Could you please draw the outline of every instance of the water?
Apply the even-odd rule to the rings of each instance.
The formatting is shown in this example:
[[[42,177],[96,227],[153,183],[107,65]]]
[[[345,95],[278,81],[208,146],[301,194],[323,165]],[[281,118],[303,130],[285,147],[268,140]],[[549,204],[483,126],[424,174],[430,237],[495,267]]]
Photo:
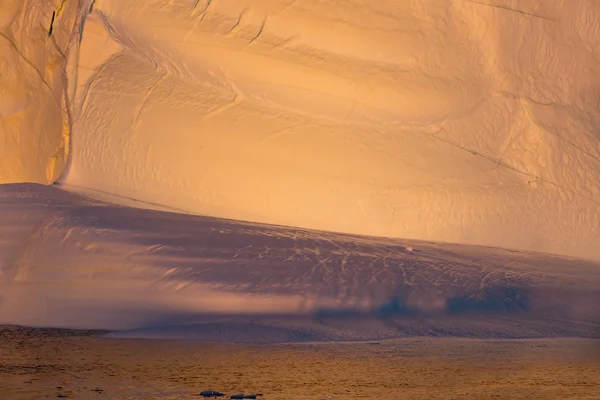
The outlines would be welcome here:
[[[109,339],[92,332],[0,327],[0,400],[54,399],[61,395],[72,399],[198,399],[200,391],[210,389],[222,391],[229,395],[241,392],[265,393],[264,400],[291,399],[308,400],[339,399],[600,399],[600,340],[576,339],[481,340],[449,338],[411,338],[377,342],[280,344],[262,345],[215,343],[181,340]],[[103,392],[91,391],[97,387]]]

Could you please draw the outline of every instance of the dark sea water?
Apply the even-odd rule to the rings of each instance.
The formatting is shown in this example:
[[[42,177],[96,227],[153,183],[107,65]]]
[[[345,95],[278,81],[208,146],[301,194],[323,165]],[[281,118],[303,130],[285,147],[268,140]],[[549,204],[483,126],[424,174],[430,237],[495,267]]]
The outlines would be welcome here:
[[[76,399],[198,399],[201,391],[207,389],[219,390],[230,395],[237,393],[263,393],[265,400],[294,399],[600,399],[600,341],[584,339],[483,340],[448,338],[411,338],[372,342],[342,342],[287,344],[242,344],[212,343],[184,340],[115,339],[102,337],[100,332],[91,332],[5,327],[0,329],[0,400],[22,400],[63,398]]]

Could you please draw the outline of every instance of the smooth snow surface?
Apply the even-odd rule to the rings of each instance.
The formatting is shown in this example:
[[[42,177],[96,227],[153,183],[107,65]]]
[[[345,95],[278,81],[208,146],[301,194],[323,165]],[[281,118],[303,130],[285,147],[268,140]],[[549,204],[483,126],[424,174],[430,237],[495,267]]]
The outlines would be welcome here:
[[[61,183],[203,215],[348,233],[497,246],[600,259],[600,3],[596,1],[548,0],[464,0],[330,1],[308,0],[152,0],[40,1],[2,0],[0,10],[2,64],[0,116],[2,120],[0,182],[51,182],[63,171]],[[70,145],[72,150],[68,167],[63,168]]]
[[[49,186],[26,184],[0,185],[0,324],[127,330],[115,336],[198,338],[212,340],[263,342],[376,339],[415,335],[486,337],[543,337],[566,336],[600,337],[600,267],[598,263],[541,254],[482,247],[346,235],[131,208],[93,201]]]

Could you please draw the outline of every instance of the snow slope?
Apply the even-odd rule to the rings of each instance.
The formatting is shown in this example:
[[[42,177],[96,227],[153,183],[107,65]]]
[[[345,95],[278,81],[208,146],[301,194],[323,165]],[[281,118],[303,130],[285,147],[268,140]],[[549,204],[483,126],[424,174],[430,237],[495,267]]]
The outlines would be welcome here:
[[[197,214],[339,232],[496,246],[600,259],[600,119],[599,106],[600,3],[594,1],[474,0],[331,1],[309,0],[160,0],[32,1],[3,0],[1,9],[4,55],[1,90],[14,86],[11,97],[2,97],[0,182],[52,182],[61,171],[64,187],[85,188]],[[47,35],[54,11],[53,33]],[[69,166],[63,168],[70,147]]]
[[[87,199],[52,187],[29,184],[0,185],[0,307],[0,324],[125,330],[114,335],[152,337],[192,337],[213,340],[260,341],[351,340],[388,338],[411,335],[443,335],[477,337],[544,337],[563,336],[600,337],[600,263],[529,252],[519,252],[491,248],[338,234],[241,222],[120,206]]]

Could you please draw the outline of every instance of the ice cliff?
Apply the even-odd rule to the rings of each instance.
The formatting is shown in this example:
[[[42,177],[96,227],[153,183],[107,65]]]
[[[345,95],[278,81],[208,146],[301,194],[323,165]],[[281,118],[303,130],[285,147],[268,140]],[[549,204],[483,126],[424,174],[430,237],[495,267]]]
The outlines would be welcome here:
[[[600,2],[553,0],[399,0],[395,1],[241,0],[0,0],[0,183],[17,182],[59,183],[70,189],[84,188],[197,214],[340,232],[496,246],[600,259]]]

